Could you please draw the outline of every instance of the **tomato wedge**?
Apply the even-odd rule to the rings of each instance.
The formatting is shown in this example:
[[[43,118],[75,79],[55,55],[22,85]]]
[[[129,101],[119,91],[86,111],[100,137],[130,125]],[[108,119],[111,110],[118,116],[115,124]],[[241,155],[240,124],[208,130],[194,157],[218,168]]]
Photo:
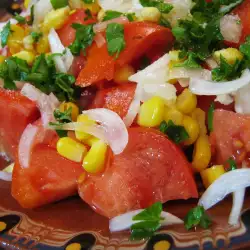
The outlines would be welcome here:
[[[74,13],[70,15],[68,19],[64,25],[61,29],[57,30],[57,32],[61,40],[62,44],[66,47],[70,45],[75,39],[75,35],[76,31],[71,27],[73,23],[86,24],[86,25],[89,24],[95,23],[96,20],[92,17],[88,17],[88,16],[85,9],[76,9],[76,11]]]
[[[111,110],[117,113],[121,118],[125,117],[127,113],[134,96],[136,85],[132,83],[127,83],[129,84],[121,85],[115,87],[104,89],[98,91],[95,98],[89,107],[89,109],[98,108],[106,108]]]
[[[121,52],[118,59],[116,60],[108,54],[107,45],[106,43],[101,47],[99,49],[95,43],[89,48],[87,60],[86,64],[84,68],[80,73],[77,79],[76,84],[82,87],[88,86],[94,83],[97,83],[102,80],[112,80],[114,76],[115,68],[120,67],[135,60],[145,54],[148,50],[154,46],[156,47],[160,45],[165,44],[167,49],[171,46],[174,40],[173,36],[170,30],[159,25],[151,23],[143,22],[132,22],[130,23],[124,24],[124,34],[126,45],[125,49]]]
[[[34,122],[40,115],[39,111],[37,108],[35,103],[31,101],[27,98],[21,95],[21,93],[17,91],[13,91],[2,89],[0,87],[0,118],[1,116],[0,123],[0,141],[5,151],[10,157],[14,157],[16,152],[17,147],[21,136],[24,130],[28,124]]]
[[[165,202],[170,200],[194,198],[198,197],[196,185],[190,169],[190,165],[179,148],[173,143],[163,134],[153,129],[141,128],[131,128],[129,131],[129,142],[124,152],[119,155],[114,156],[107,166],[105,171],[102,175],[94,176],[89,176],[86,181],[79,185],[79,193],[82,199],[90,205],[97,212],[107,217],[111,218],[131,210],[147,207],[157,201]]]

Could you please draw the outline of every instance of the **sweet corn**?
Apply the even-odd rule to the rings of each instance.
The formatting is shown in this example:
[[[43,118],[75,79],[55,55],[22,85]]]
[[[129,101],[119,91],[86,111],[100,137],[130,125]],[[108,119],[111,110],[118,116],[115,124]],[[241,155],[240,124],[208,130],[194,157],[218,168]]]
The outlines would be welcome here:
[[[5,56],[1,55],[0,56],[0,64],[4,62],[6,58]]]
[[[220,63],[220,58],[222,55],[229,64],[234,64],[236,60],[240,60],[240,62],[243,58],[243,55],[238,49],[234,48],[226,48],[228,49],[224,49],[217,51],[214,52],[213,57],[216,61],[218,63]]]
[[[84,143],[89,146],[91,146],[89,147],[93,146],[93,144],[97,142],[99,139],[93,136],[90,136],[88,139],[84,140]]]
[[[155,96],[143,103],[140,108],[137,122],[138,122],[139,125],[145,127],[156,127],[160,125],[164,118],[164,101],[162,98]]]
[[[13,57],[16,57],[26,61],[29,65],[32,65],[33,61],[34,63],[35,57],[34,53],[29,51],[23,51],[25,50],[21,51],[13,55]]]
[[[12,31],[8,38],[7,44],[10,50],[11,55],[12,54],[15,54],[19,52],[23,49],[23,40],[25,36],[25,31],[21,26],[15,25],[11,25],[11,31]]]
[[[44,34],[45,33],[49,32],[51,28],[58,29],[62,28],[62,27],[67,19],[69,15],[70,10],[68,6],[66,7],[50,11],[46,16],[45,15],[43,26],[42,24],[43,30]]]
[[[205,187],[207,188],[217,179],[226,172],[223,165],[214,165],[212,167],[202,171],[201,174],[202,180]]]
[[[185,116],[184,115],[182,124],[186,130],[189,136],[189,139],[185,141],[185,145],[190,145],[194,143],[197,139],[199,135],[199,125],[197,121],[189,116]]]
[[[168,106],[165,108],[164,119],[167,123],[170,119],[171,120],[175,123],[174,124],[178,125],[182,125],[182,123],[184,115],[178,110],[177,110],[175,106],[173,105],[174,106],[169,106],[168,108]]]
[[[59,109],[62,112],[64,112],[70,108],[71,108],[71,117],[72,121],[76,121],[79,114],[79,109],[77,105],[71,102],[64,102],[60,104]]]
[[[94,125],[95,123],[95,121],[91,119],[86,115],[85,115],[82,114],[77,117],[77,122],[83,122],[85,124]],[[92,136],[91,135],[84,132],[76,131],[75,130],[75,135],[78,140],[86,142],[84,141],[88,139]]]
[[[208,136],[206,135],[200,135],[195,143],[193,155],[193,160],[192,165],[194,169],[198,172],[200,172],[208,167],[208,165],[211,159],[211,149]]]
[[[27,10],[29,5],[29,4],[31,0],[25,0],[24,2],[24,6]]]
[[[8,173],[12,173],[14,168],[15,163],[13,163],[11,164],[2,170],[3,171]]]
[[[50,51],[49,40],[48,42],[48,37],[45,33],[45,35],[43,35],[42,39],[41,37],[38,43],[36,43],[35,47],[38,54],[47,53]]]
[[[90,10],[92,14],[96,15],[100,10],[100,7],[97,0],[94,0],[93,3],[88,4],[83,2],[82,5],[82,6],[84,9],[88,9]]]
[[[144,7],[141,12],[141,19],[144,21],[148,21],[158,23],[160,19],[161,15],[160,11],[155,7]]]
[[[77,162],[81,162],[83,158],[86,154],[87,152],[87,148],[82,144],[68,137],[62,137],[64,138],[60,138],[57,143],[57,152],[62,156],[72,161]]]
[[[105,11],[102,9],[98,12],[97,19],[99,22],[103,22],[102,21],[105,15]]]
[[[114,77],[114,81],[117,83],[121,83],[120,84],[128,82],[128,78],[132,75],[135,74],[135,71],[133,67],[129,65],[126,65],[120,68],[121,69],[116,70]]]
[[[200,134],[202,135],[206,135],[207,133],[206,120],[206,115],[204,111],[199,108],[197,108],[192,112],[191,117],[197,121],[199,125],[200,129]]]
[[[98,140],[92,145],[89,151],[83,160],[83,168],[89,173],[94,174],[100,172],[104,169],[105,163],[106,154],[107,150],[107,144],[100,140]]]
[[[190,90],[186,88],[177,98],[176,105],[177,109],[181,112],[185,114],[189,114],[196,108],[197,104],[197,96],[190,92]]]

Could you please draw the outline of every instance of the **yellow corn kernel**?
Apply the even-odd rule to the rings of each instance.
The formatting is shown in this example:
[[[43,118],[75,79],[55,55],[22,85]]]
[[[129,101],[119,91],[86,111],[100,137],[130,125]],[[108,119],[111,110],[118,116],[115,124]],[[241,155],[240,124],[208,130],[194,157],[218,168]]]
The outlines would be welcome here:
[[[198,172],[200,172],[208,167],[208,165],[211,159],[211,145],[210,147],[209,139],[207,135],[200,135],[195,143],[193,155],[193,160],[192,165],[194,169]]]
[[[0,64],[4,62],[6,58],[5,56],[1,55],[0,56]]]
[[[199,125],[197,121],[189,116],[185,116],[184,115],[182,124],[186,130],[189,136],[189,139],[185,141],[185,145],[190,145],[194,143],[197,139],[199,135]]]
[[[83,158],[86,154],[87,152],[87,148],[82,144],[68,137],[62,137],[64,138],[60,138],[57,143],[57,152],[62,156],[72,161],[77,162],[81,162]]]
[[[220,57],[223,56],[227,62],[227,63],[232,64],[234,64],[236,61],[237,60],[241,61],[243,59],[243,55],[238,49],[234,48],[226,48],[228,49],[224,49],[217,51],[214,52],[213,57],[216,61],[218,63],[220,63]]]
[[[11,31],[12,31],[8,38],[7,44],[10,50],[11,55],[12,54],[15,54],[19,52],[23,49],[23,40],[25,36],[25,32],[23,28],[21,26],[15,25],[11,25]]]
[[[178,125],[182,125],[182,123],[184,115],[178,110],[177,110],[175,106],[174,105],[172,106],[166,107],[164,115],[164,119],[167,123],[170,119],[171,120],[175,123],[174,124]]]
[[[185,114],[189,114],[196,108],[197,104],[197,96],[190,92],[190,90],[186,88],[177,98],[176,105],[177,109],[181,112]]]
[[[180,62],[179,56],[180,50],[173,50],[169,52],[169,56],[171,61],[178,62]]]
[[[205,187],[207,188],[217,179],[226,172],[223,165],[215,165],[210,168],[203,170],[201,173],[202,180]]]
[[[99,139],[93,136],[90,136],[88,139],[84,140],[84,143],[89,146],[91,147],[94,143],[96,143]]]
[[[3,171],[8,173],[12,173],[14,168],[15,163],[13,163],[11,164],[2,170]]]
[[[206,120],[206,116],[205,112],[201,109],[199,108],[197,108],[192,112],[191,117],[197,121],[199,125],[200,129],[200,134],[203,135],[207,134]]]
[[[61,102],[59,109],[61,112],[65,112],[67,110],[71,108],[71,117],[72,121],[76,121],[79,114],[79,109],[77,105],[71,102],[63,102],[62,104]]]
[[[29,4],[31,0],[25,0],[24,3],[25,8],[28,9]]]
[[[69,15],[70,10],[68,6],[66,7],[50,11],[45,17],[43,25],[43,30],[45,33],[49,32],[51,28],[58,29],[62,28],[62,27],[67,19]]]
[[[100,172],[104,169],[105,163],[106,154],[107,150],[107,144],[105,144],[102,140],[98,140],[92,145],[89,151],[83,160],[83,168],[89,173],[94,174]]]
[[[137,122],[140,126],[147,127],[156,127],[160,125],[164,118],[164,101],[162,98],[155,96],[148,100],[143,103],[140,108]]]
[[[96,15],[100,10],[101,9],[98,3],[98,0],[94,0],[93,3],[88,4],[83,2],[82,5],[83,8],[88,9],[90,10],[92,14]]]
[[[49,40],[48,42],[48,37],[47,35],[43,35],[43,36],[35,46],[36,50],[38,54],[47,53],[50,51]]]
[[[144,7],[141,12],[141,19],[144,21],[148,21],[158,23],[160,19],[161,15],[160,11],[155,7]]]
[[[103,22],[102,21],[105,15],[105,11],[102,9],[98,12],[97,19],[99,22]]]
[[[89,118],[87,115],[82,114],[77,117],[77,122],[81,122],[85,124],[84,125],[88,124],[89,125],[94,125],[95,123],[95,121]],[[85,132],[75,131],[75,135],[78,140],[86,142],[84,141],[88,139],[92,136],[90,134],[86,133]]]
[[[13,57],[16,57],[26,61],[29,65],[32,65],[33,61],[34,63],[35,57],[35,56],[33,52],[27,51],[21,51],[13,55]]]
[[[135,74],[135,71],[133,67],[129,65],[126,65],[120,68],[121,69],[116,70],[114,77],[114,81],[117,83],[122,83],[120,84],[128,82],[128,78],[132,75]]]

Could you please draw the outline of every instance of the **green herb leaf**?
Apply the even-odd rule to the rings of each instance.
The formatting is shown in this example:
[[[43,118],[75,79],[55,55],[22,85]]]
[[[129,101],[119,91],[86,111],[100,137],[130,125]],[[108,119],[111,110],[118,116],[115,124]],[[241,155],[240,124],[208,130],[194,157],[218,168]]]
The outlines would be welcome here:
[[[107,10],[105,13],[105,15],[103,19],[103,21],[111,20],[112,19],[117,18],[123,15],[123,13],[121,12],[111,10]]]
[[[235,161],[231,156],[227,161],[228,165],[229,163],[229,167],[228,171],[232,171],[237,169],[237,165]]]
[[[220,66],[212,70],[212,78],[214,81],[218,81],[231,80],[236,78],[240,76],[242,71],[241,66],[242,68],[242,61],[238,60],[237,59],[233,65],[232,65],[227,62],[225,58],[221,55],[220,58]]]
[[[14,17],[15,21],[16,19],[18,23],[21,24],[25,24],[26,22],[26,18],[22,16],[17,13],[15,13]]]
[[[185,140],[189,139],[189,136],[186,130],[183,126],[177,125],[174,124],[172,120],[169,120],[168,123],[166,121],[162,121],[162,122],[160,125],[160,131],[168,136],[170,140],[171,140],[177,144],[181,144],[180,143],[185,141]]]
[[[92,18],[92,14],[90,10],[88,9],[86,9],[85,12],[86,16],[87,15],[84,19],[84,21],[86,21]]]
[[[54,9],[57,9],[62,8],[68,6],[68,0],[50,0],[51,3]]]
[[[189,230],[194,227],[199,226],[200,226],[205,229],[207,229],[211,224],[211,220],[207,214],[206,215],[205,209],[201,206],[197,206],[189,211],[184,220],[184,223],[187,230]]]
[[[173,8],[174,7],[170,4],[164,2],[164,0],[140,0],[141,5],[144,7],[156,7],[160,12],[165,14],[170,12]]]
[[[1,38],[1,44],[2,48],[6,46],[7,44],[8,38],[11,33],[11,27],[10,20],[3,28],[0,34]]]
[[[84,3],[89,4],[94,3],[96,1],[94,0],[82,0]]]
[[[211,133],[213,130],[213,118],[214,114],[215,106],[214,102],[212,102],[209,108],[208,113],[208,129]]]
[[[188,53],[188,57],[184,62],[175,64],[174,67],[178,67],[191,68],[202,68],[198,62],[198,60],[199,60],[195,54],[196,53],[190,52]]]
[[[147,208],[140,213],[133,217],[133,221],[139,221],[131,226],[131,239],[133,240],[137,240],[144,239],[150,237],[159,229],[161,224],[160,223],[161,219],[162,205],[160,202],[158,202]]]
[[[115,58],[117,59],[121,51],[125,48],[126,44],[124,38],[124,27],[122,24],[114,23],[110,23],[112,24],[108,24],[106,31],[106,38],[108,49],[109,54],[112,55],[116,54]]]
[[[31,6],[30,20],[26,23],[28,23],[28,25],[32,25],[34,20],[34,5]]]
[[[43,33],[41,32],[31,32],[31,36],[32,36],[34,42],[37,43],[43,35]]]
[[[73,55],[79,55],[81,50],[86,54],[86,48],[90,46],[93,42],[94,36],[95,34],[93,30],[93,25],[83,25],[76,23],[72,24],[72,26],[76,31],[76,36],[75,40],[69,47]]]

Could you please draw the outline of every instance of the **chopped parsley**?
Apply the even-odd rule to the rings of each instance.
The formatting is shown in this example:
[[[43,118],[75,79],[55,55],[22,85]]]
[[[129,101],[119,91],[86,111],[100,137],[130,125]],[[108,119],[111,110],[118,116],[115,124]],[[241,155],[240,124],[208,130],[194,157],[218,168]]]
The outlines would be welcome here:
[[[84,21],[86,21],[92,18],[92,14],[90,10],[88,9],[85,10],[86,18],[85,16]]]
[[[235,161],[231,156],[227,161],[226,163],[230,164],[229,165],[229,167],[228,171],[232,171],[237,169],[237,165]]]
[[[1,38],[1,44],[2,48],[6,46],[7,44],[8,38],[11,33],[11,27],[10,20],[3,28],[0,34]]]
[[[208,113],[208,129],[211,133],[213,130],[213,118],[214,114],[215,106],[214,102],[212,102],[209,108]]]
[[[161,122],[160,127],[160,131],[168,136],[170,140],[171,140],[177,144],[179,144],[183,142],[188,139],[189,139],[189,137],[188,133],[184,127],[179,125],[175,125],[173,121],[171,120],[167,121],[169,122],[163,121]]]
[[[187,56],[188,58],[183,62],[175,64],[174,67],[178,67],[193,68],[202,68],[199,63],[199,60],[195,54],[196,53],[190,52],[189,52]]]
[[[73,23],[72,26],[76,31],[76,36],[74,41],[69,47],[73,55],[79,55],[81,51],[82,50],[84,54],[86,54],[86,50],[93,42],[95,33],[94,33],[93,29],[93,25],[84,25],[76,23]]]
[[[117,59],[120,53],[125,47],[126,45],[124,37],[124,27],[122,24],[114,23],[109,23],[106,30],[106,38],[108,50],[108,52],[111,56],[115,55],[116,60]]]
[[[87,4],[91,4],[95,2],[95,0],[82,0],[83,2]]]
[[[170,12],[173,8],[174,7],[170,4],[164,2],[164,0],[140,0],[140,4],[144,7],[155,7],[162,13],[166,14]]]
[[[37,43],[43,35],[43,33],[41,32],[31,32],[31,37],[32,37],[34,42]]]
[[[197,206],[189,211],[184,220],[184,223],[187,230],[189,230],[194,227],[199,226],[205,229],[209,228],[209,227],[211,224],[212,223],[210,217],[206,214],[205,209],[201,206]]]
[[[68,0],[50,0],[51,3],[54,9],[57,9],[62,8],[68,6]]]
[[[112,19],[117,18],[123,15],[123,13],[121,12],[111,10],[107,10],[105,13],[105,15],[103,19],[103,21],[111,20]]]
[[[17,13],[15,13],[14,17],[15,21],[16,19],[18,23],[21,24],[26,24],[26,18],[22,16]]]
[[[34,21],[34,5],[32,5],[31,8],[30,18],[28,22],[27,21],[28,25],[32,25]]]
[[[160,227],[161,226],[160,221],[162,220],[161,215],[162,209],[162,205],[160,202],[156,202],[156,203],[142,211],[142,212],[133,217],[133,221],[136,223],[131,226],[131,239],[134,240],[139,240],[148,238],[154,235],[154,234]]]
[[[244,61],[245,67],[250,67],[250,36],[249,36],[245,38],[247,39],[246,40],[245,43],[241,44],[239,49],[240,51],[244,56]]]

